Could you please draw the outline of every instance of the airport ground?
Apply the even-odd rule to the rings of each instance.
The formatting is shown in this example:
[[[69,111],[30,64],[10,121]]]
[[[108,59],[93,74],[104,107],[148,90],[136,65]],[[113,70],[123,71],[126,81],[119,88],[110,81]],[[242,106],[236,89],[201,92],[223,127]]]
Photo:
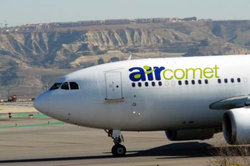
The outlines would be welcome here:
[[[125,138],[125,142],[128,152],[126,157],[118,158],[113,157],[110,150],[113,145],[112,141],[103,130],[94,129],[66,124],[53,119],[34,111],[31,105],[28,104],[24,105],[12,104],[10,105],[0,105],[0,111],[13,110],[12,118],[8,119],[8,114],[4,113],[0,114],[0,165],[11,165],[18,166],[22,165],[65,166],[71,165],[78,166],[82,165],[101,166],[162,166],[170,165],[181,166],[199,166],[216,165],[219,156],[215,156],[216,149],[223,140],[221,134],[218,134],[212,139],[204,141],[178,142],[174,142],[168,141],[162,131],[152,132],[122,132]],[[29,113],[24,113],[26,109]]]

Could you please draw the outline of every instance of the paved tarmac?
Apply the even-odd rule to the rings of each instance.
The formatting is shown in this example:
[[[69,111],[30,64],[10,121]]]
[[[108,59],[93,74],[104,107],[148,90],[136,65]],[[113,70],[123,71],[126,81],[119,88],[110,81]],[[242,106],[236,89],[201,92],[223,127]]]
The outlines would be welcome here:
[[[4,118],[0,118],[0,165],[12,165],[16,166],[25,165],[31,166],[35,165],[50,166],[80,166],[84,165],[101,166],[159,166],[173,165],[178,166],[182,165],[189,166],[197,166],[214,165],[214,161],[218,161],[214,155],[216,150],[215,146],[218,145],[222,138],[221,134],[215,136],[216,138],[206,141],[176,142],[169,142],[162,131],[156,132],[123,132],[125,143],[128,153],[126,157],[118,158],[113,157],[110,150],[113,145],[112,141],[103,130],[93,129],[66,124],[53,119],[37,115],[32,118],[28,118],[23,115],[21,116],[16,116],[12,119]]]
[[[33,103],[31,102],[5,102],[7,103],[3,102],[5,103],[0,103],[0,114],[13,113],[32,112],[39,112],[33,107]]]

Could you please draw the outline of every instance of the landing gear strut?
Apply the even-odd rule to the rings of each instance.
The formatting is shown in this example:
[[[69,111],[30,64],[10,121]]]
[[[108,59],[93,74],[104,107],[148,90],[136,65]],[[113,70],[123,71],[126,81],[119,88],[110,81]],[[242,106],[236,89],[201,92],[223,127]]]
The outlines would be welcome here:
[[[117,157],[121,157],[125,156],[126,152],[126,150],[125,146],[121,145],[122,142],[124,142],[124,140],[120,130],[104,130],[107,132],[108,136],[112,138],[115,145],[112,148],[111,153],[112,151],[113,156]]]

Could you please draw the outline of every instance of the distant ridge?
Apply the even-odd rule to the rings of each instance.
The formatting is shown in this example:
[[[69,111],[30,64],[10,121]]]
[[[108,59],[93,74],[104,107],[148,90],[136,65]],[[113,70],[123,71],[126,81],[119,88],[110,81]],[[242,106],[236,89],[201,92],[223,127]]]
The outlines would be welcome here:
[[[98,20],[89,20],[73,22],[59,22],[47,23],[27,24],[19,26],[7,28],[3,28],[0,32],[15,32],[34,31],[48,31],[55,30],[59,28],[64,28],[79,27],[94,26],[113,25],[132,24],[138,24],[157,23],[165,23],[170,22],[168,23],[179,22],[199,21],[211,21],[210,19],[204,20],[205,19],[199,20],[196,18],[198,17],[190,17],[186,18],[148,18],[128,19],[118,19]]]
[[[195,17],[173,21],[167,18],[137,19],[133,20],[106,20],[100,25],[91,25],[96,21],[90,21],[71,23],[51,23],[48,25],[56,24],[56,27],[51,29],[46,28],[46,24],[38,24],[9,28],[2,28],[0,34],[0,98],[14,94],[25,97],[35,97],[37,93],[41,92],[46,85],[50,85],[59,77],[69,72],[82,68],[94,65],[122,60],[127,60],[130,54],[134,54],[132,59],[154,57],[185,56],[244,54],[249,53],[250,45],[250,21],[222,21],[200,20]]]

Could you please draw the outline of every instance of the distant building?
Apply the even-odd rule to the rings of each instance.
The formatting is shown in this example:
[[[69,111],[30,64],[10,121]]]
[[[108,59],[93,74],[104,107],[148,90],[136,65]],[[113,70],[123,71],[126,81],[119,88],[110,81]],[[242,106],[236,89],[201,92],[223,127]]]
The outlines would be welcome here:
[[[197,21],[197,17],[191,17],[187,18],[184,18],[181,20],[186,21]]]
[[[110,20],[105,20],[104,23],[105,25],[109,25],[122,24],[129,24],[130,22],[130,20],[126,19],[114,19]]]

